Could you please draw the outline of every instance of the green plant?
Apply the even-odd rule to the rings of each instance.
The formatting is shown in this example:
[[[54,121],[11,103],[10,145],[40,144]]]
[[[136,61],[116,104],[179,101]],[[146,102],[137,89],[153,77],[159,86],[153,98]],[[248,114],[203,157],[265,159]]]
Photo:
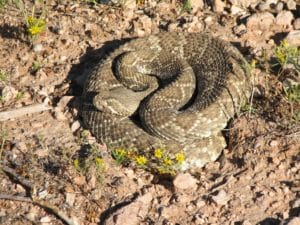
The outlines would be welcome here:
[[[17,92],[16,97],[17,102],[18,101],[22,99],[24,96],[24,92]]]
[[[191,12],[192,10],[193,9],[191,4],[189,0],[183,0],[181,8],[182,13],[183,12]]]
[[[285,86],[284,91],[289,101],[292,102],[300,103],[300,86],[299,84],[295,84],[288,87],[286,87]]]
[[[80,158],[76,158],[73,162],[74,168],[80,173],[86,176],[87,175],[92,171],[95,171],[96,178],[99,184],[100,182],[103,174],[106,170],[106,167],[102,158],[99,154],[99,151],[95,145],[89,145],[90,154],[86,157]]]
[[[0,133],[0,163],[1,161],[2,155],[4,148],[5,143],[7,139],[7,132],[1,128]]]
[[[288,64],[292,64],[299,73],[300,71],[300,67],[299,63],[300,57],[300,50],[295,46],[290,45],[287,40],[283,40],[280,44],[280,45],[275,48],[275,55],[276,59],[280,65],[281,69],[280,73],[281,72],[285,69]]]
[[[6,6],[7,1],[5,0],[0,0],[0,9],[4,8],[5,4]]]
[[[42,68],[42,63],[38,61],[34,61],[32,64],[31,69],[31,73],[35,74],[33,73],[35,73]]]
[[[124,164],[126,160],[127,162],[128,160],[128,151],[124,149],[120,148],[115,148],[117,149],[112,150],[112,155],[118,164]]]
[[[84,175],[88,175],[91,171],[95,171],[96,178],[99,184],[100,182],[103,174],[106,170],[106,167],[98,149],[95,144],[89,144],[88,137],[89,139],[90,133],[88,130],[82,130],[80,133],[80,138],[79,136],[78,142],[80,145],[84,145],[88,152],[87,156],[81,157],[79,157],[73,160],[73,165],[75,169],[75,170]]]
[[[6,72],[1,70],[0,71],[0,82],[4,82],[8,80],[8,76]]]

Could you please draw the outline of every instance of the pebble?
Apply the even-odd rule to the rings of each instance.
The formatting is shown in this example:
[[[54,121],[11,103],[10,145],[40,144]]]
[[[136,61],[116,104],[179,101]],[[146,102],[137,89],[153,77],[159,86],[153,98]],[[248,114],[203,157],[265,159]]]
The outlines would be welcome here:
[[[66,203],[70,206],[73,206],[75,202],[76,194],[75,193],[71,193],[67,192],[66,195],[66,201],[65,199]]]
[[[33,51],[36,52],[41,52],[43,49],[43,45],[41,44],[34,44],[33,47]]]
[[[48,223],[47,224],[51,223],[52,220],[50,216],[44,216],[46,217],[42,217],[40,220],[41,223],[46,223],[44,224]]]
[[[286,38],[286,39],[288,42],[289,43],[292,45],[296,46],[300,46],[300,30],[292,30],[294,31],[290,31]]]
[[[273,15],[269,12],[259,12],[261,13],[256,13],[250,16],[247,20],[247,21],[246,25],[248,29],[254,30],[258,29],[263,30],[269,30],[271,25],[273,24],[275,19]]]
[[[15,99],[18,93],[18,91],[12,86],[6,86],[2,89],[1,93],[1,97],[2,101],[9,101]]]
[[[211,24],[213,20],[214,19],[210,16],[209,16],[205,18],[204,21],[207,25]]]
[[[295,30],[300,30],[300,18],[298,18],[294,20],[293,25]]]
[[[224,190],[220,190],[217,195],[213,196],[212,195],[212,199],[216,204],[221,205],[226,205],[230,198]]]
[[[276,12],[281,12],[283,10],[284,6],[285,5],[281,2],[278,2],[275,8]]]
[[[267,2],[263,2],[258,5],[258,9],[261,11],[266,11],[270,9],[270,6]]]
[[[289,11],[284,11],[286,10],[282,11],[276,16],[275,23],[278,27],[279,26],[284,29],[291,29],[292,27],[292,22],[294,18],[293,14]]]
[[[247,29],[245,25],[244,24],[240,24],[240,25],[234,27],[233,30],[234,34],[237,34],[235,35],[240,36],[246,33],[247,31]]]
[[[241,14],[245,14],[245,10],[241,8],[234,5],[231,7],[231,14],[234,15]]]
[[[252,223],[247,220],[245,220],[240,224],[243,225],[252,225]]]
[[[193,9],[192,8],[192,13],[194,13],[200,9],[203,9],[204,5],[204,4],[203,0],[189,0],[189,2]]]
[[[125,7],[123,8],[131,9],[135,9],[137,5],[136,2],[136,0],[127,0],[125,1],[123,6]]]
[[[203,200],[201,199],[203,198],[200,198],[196,200],[195,205],[198,207],[196,208],[200,208],[206,205],[205,201]]]
[[[300,217],[296,217],[292,219],[286,224],[289,225],[299,225],[300,223]]]
[[[71,131],[73,132],[77,131],[80,127],[81,126],[79,121],[77,120],[73,122],[71,126]]]
[[[275,147],[279,145],[278,141],[277,140],[273,140],[268,144],[272,147]]]
[[[196,190],[197,188],[197,184],[198,180],[194,178],[191,174],[187,173],[179,173],[175,178],[173,181],[173,183],[174,187],[182,190],[186,190],[187,189],[192,190]]]
[[[297,5],[295,1],[293,0],[288,0],[286,3],[288,9],[291,10],[296,10]]]
[[[137,198],[136,200],[129,204],[121,208],[114,213],[106,220],[104,224],[107,225],[121,225],[125,224],[136,225],[141,224],[141,219],[145,217],[148,213],[151,201],[152,201],[153,197],[151,193],[146,193],[146,194],[142,196]]]
[[[223,12],[226,5],[226,3],[221,0],[214,0],[213,3],[213,11],[218,12]]]
[[[229,0],[229,1],[231,4],[236,6],[239,7],[246,9],[247,8],[251,5],[257,5],[257,3],[261,0]]]
[[[56,107],[55,107],[53,115],[55,116],[53,117],[59,121],[63,121],[67,120],[67,118],[63,112]]]

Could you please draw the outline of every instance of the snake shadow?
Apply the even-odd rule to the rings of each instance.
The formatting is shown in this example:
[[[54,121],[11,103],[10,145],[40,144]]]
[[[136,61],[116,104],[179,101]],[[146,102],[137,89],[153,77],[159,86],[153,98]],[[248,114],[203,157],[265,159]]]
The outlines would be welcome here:
[[[81,96],[84,83],[89,73],[98,65],[100,61],[104,60],[111,53],[116,49],[127,42],[135,38],[124,38],[126,39],[115,40],[104,42],[102,47],[95,49],[91,47],[87,47],[85,54],[82,55],[79,60],[79,64],[73,64],[67,76],[66,81],[70,83],[70,87],[69,91],[72,92],[68,94],[72,94],[76,96]]]

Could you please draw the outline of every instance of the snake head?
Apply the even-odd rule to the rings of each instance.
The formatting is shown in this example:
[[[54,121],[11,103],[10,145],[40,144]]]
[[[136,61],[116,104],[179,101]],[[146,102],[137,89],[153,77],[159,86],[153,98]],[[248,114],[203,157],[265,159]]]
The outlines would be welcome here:
[[[94,96],[93,101],[93,105],[100,111],[106,113],[112,114],[121,118],[126,117],[128,117],[132,115],[137,111],[142,100],[149,94],[149,89],[148,91],[140,92],[136,92],[122,86],[120,86],[112,89],[100,92]]]

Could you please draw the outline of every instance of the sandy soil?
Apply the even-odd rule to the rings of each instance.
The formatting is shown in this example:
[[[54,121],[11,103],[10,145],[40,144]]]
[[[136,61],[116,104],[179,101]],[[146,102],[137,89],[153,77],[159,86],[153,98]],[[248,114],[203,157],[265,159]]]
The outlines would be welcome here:
[[[121,7],[75,1],[51,1],[45,4],[47,27],[44,32],[34,39],[28,37],[23,17],[19,10],[9,5],[2,9],[0,16],[0,67],[1,73],[0,90],[10,90],[0,103],[0,111],[13,115],[9,110],[23,109],[27,106],[50,106],[49,110],[25,115],[0,122],[0,176],[0,224],[64,224],[61,213],[70,219],[65,224],[217,224],[246,225],[255,224],[270,225],[299,223],[300,217],[300,123],[295,117],[300,110],[299,101],[291,102],[283,91],[285,82],[292,75],[297,76],[296,72],[278,74],[278,68],[271,67],[274,55],[274,47],[290,32],[297,29],[292,25],[283,27],[274,21],[267,29],[246,19],[258,12],[250,7],[243,9],[244,14],[233,14],[225,6],[222,12],[206,3],[197,10],[184,12],[180,3],[175,1],[149,2],[138,6],[133,3]],[[141,169],[121,166],[82,127],[79,107],[83,83],[87,73],[108,50],[109,43],[114,40],[145,35],[162,31],[195,32],[207,32],[236,44],[248,60],[257,59],[258,65],[252,72],[256,80],[251,112],[243,112],[230,122],[224,133],[228,141],[228,146],[218,160],[195,172],[180,174],[174,178],[151,174]],[[291,11],[294,22],[300,15],[300,5]],[[101,165],[94,163],[96,158],[103,158]],[[275,17],[279,12],[270,11]],[[32,3],[26,1],[29,10]],[[78,166],[76,162],[86,163]]]

